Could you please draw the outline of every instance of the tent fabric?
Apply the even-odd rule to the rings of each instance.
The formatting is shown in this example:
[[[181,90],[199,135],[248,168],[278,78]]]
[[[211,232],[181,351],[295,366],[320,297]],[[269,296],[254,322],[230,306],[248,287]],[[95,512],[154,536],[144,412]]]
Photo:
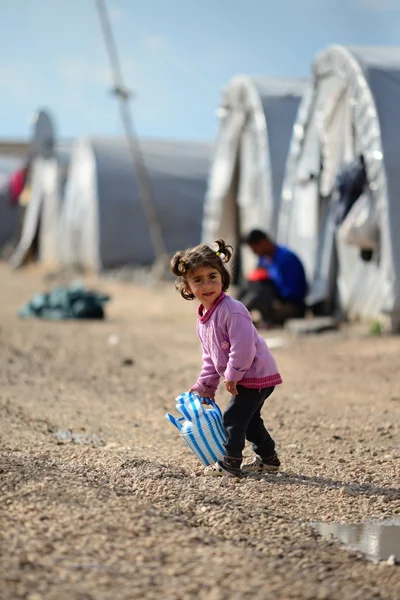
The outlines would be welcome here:
[[[223,93],[221,105],[219,109],[220,123],[213,159],[205,205],[203,224],[203,240],[209,243],[221,236],[235,246],[240,236],[257,226],[266,229],[274,236],[276,229],[285,165],[293,125],[301,98],[306,88],[306,82],[296,79],[236,76]]]
[[[38,243],[38,260],[43,263],[56,264],[59,260],[59,248],[60,244],[59,229],[60,214],[63,196],[63,189],[68,170],[69,154],[69,146],[60,144],[55,150],[52,156],[37,156],[32,160],[31,171],[31,191],[30,198],[25,211],[20,238],[13,254],[10,259],[11,264],[16,268],[21,267],[29,256],[36,239]]]
[[[140,198],[134,167],[127,143],[125,138],[79,138],[73,147],[70,170],[65,192],[65,200],[61,217],[61,236],[63,241],[61,251],[61,262],[66,265],[77,265],[97,271],[129,265],[149,265],[155,260],[154,252]],[[201,222],[209,163],[210,145],[201,142],[142,140],[140,144],[168,254],[200,242]]]
[[[397,132],[400,124],[400,48],[349,48],[333,46],[317,55],[313,67],[312,86],[301,104],[293,131],[283,188],[278,228],[278,239],[296,251],[303,260],[309,278],[312,283],[312,300],[317,301],[332,300],[334,294],[339,293],[339,304],[349,316],[375,318],[385,314],[389,316],[392,329],[400,329],[400,239],[394,232],[400,217],[400,171],[398,167],[398,158],[400,154],[400,138]],[[357,248],[348,246],[337,236],[332,220],[334,216],[331,199],[334,192],[335,175],[346,164],[360,153],[364,155],[369,186],[377,211],[380,230],[380,247],[370,263],[364,263]],[[332,268],[336,274],[332,280]]]

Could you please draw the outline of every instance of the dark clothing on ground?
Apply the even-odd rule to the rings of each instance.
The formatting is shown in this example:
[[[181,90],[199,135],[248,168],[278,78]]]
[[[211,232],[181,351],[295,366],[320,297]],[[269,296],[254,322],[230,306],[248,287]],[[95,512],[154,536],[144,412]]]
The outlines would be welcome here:
[[[223,416],[224,425],[227,435],[227,440],[225,444],[226,458],[228,457],[241,459],[246,439],[252,443],[254,452],[262,458],[266,458],[272,456],[275,451],[275,443],[266,429],[261,416],[261,410],[265,401],[274,391],[275,387],[263,388],[262,390],[246,388],[238,384],[238,394],[231,397],[229,404]]]
[[[105,303],[109,301],[110,297],[93,291],[85,290],[80,284],[76,284],[69,287],[61,287],[55,288],[48,293],[36,293],[29,302],[19,310],[19,316],[23,318],[39,318],[51,320],[84,319],[103,319],[105,315],[104,308]]]

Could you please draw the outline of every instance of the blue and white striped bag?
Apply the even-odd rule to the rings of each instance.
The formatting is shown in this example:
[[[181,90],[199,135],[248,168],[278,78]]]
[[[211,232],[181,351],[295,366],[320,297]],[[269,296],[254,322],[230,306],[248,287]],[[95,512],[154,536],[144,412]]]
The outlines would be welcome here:
[[[185,392],[176,398],[176,407],[182,416],[177,418],[170,414],[166,414],[166,418],[180,431],[182,438],[189,447],[203,464],[207,466],[223,458],[224,454],[224,443],[226,439],[226,433],[223,424],[221,410],[214,401],[207,398],[206,401],[210,406],[201,403],[201,399],[198,395],[192,392]]]

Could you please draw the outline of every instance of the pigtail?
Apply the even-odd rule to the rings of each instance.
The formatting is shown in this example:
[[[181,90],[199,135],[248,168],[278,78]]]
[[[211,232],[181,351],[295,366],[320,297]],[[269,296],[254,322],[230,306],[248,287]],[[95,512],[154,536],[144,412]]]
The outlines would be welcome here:
[[[175,276],[180,277],[184,276],[184,275],[186,271],[185,265],[184,256],[185,253],[183,251],[179,251],[175,253],[170,262],[170,268],[172,272]]]
[[[233,251],[233,247],[230,245],[226,244],[224,240],[220,239],[215,241],[215,244],[219,247],[216,251],[216,253],[220,258],[223,263],[228,263],[232,257]]]
[[[189,266],[186,256],[187,252],[183,251],[179,251],[175,253],[170,262],[170,268],[172,272],[177,278],[175,285],[176,288],[180,293],[183,298],[187,300],[194,300],[194,295],[188,290],[186,278],[189,270]]]

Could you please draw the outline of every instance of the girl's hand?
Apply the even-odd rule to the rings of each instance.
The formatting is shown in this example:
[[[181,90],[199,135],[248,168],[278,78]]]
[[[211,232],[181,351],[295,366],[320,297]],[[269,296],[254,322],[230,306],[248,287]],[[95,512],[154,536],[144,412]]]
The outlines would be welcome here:
[[[208,404],[207,400],[208,398],[212,400],[216,399],[214,394],[211,395],[209,394],[205,397],[203,398],[200,393],[196,390],[194,389],[190,389],[189,391],[199,395],[201,398],[201,403],[204,404]]]
[[[225,380],[224,383],[226,390],[233,395],[237,395],[238,393],[237,386],[237,382],[235,381],[229,381]]]
[[[201,403],[205,405],[209,405],[210,403],[209,404],[208,400],[214,400],[214,398],[212,398],[208,396],[208,397],[201,398]]]

